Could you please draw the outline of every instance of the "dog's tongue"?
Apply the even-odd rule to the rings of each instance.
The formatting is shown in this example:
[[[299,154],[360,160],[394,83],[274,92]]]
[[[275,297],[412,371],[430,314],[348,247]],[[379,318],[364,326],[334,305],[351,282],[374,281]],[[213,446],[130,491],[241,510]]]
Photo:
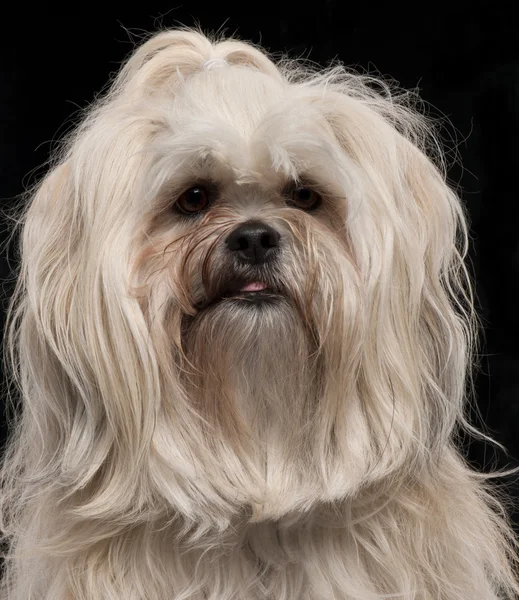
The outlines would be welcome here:
[[[255,291],[259,291],[263,290],[267,288],[267,285],[263,283],[259,282],[251,282],[242,287],[240,291],[244,292]]]

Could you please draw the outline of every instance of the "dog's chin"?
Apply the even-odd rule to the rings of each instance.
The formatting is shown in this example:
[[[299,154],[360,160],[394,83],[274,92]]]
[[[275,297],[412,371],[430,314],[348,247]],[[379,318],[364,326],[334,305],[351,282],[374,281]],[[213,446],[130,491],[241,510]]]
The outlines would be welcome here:
[[[200,305],[195,315],[186,318],[184,322],[184,340],[186,349],[195,356],[206,355],[208,350],[218,356],[223,352],[232,353],[235,357],[246,354],[257,354],[262,348],[271,355],[282,345],[281,338],[293,338],[295,330],[300,331],[304,329],[295,306],[288,295],[282,292],[279,288],[263,286],[259,289],[228,289],[215,296],[209,301]]]
[[[254,292],[241,292],[219,298],[207,305],[186,323],[183,338],[184,349],[190,365],[195,367],[194,372],[188,368],[185,383],[189,395],[202,410],[215,412],[208,418],[221,423],[231,437],[233,428],[230,414],[236,414],[255,431],[254,436],[261,436],[261,431],[270,427],[269,423],[289,427],[289,417],[286,413],[286,398],[293,395],[297,398],[303,398],[311,383],[312,375],[308,368],[307,359],[313,348],[301,317],[288,296],[266,289]]]

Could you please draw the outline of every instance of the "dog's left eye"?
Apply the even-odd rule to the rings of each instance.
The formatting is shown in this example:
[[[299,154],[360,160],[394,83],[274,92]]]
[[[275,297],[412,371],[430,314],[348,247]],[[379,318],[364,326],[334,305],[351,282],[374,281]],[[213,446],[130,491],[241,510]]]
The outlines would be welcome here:
[[[314,210],[320,205],[321,201],[321,196],[314,190],[308,187],[300,187],[292,190],[290,195],[291,203],[297,207],[304,210]]]
[[[203,187],[199,186],[195,186],[182,193],[178,199],[175,205],[179,211],[185,214],[195,214],[207,208],[209,201],[209,192]]]

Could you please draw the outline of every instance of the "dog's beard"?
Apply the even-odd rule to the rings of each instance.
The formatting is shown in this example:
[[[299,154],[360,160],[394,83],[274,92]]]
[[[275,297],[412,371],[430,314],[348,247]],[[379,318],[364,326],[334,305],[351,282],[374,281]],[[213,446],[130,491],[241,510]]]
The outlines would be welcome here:
[[[294,302],[285,295],[273,294],[261,299],[240,296],[222,299],[206,307],[186,324],[184,340],[186,355],[192,367],[186,370],[185,383],[189,396],[195,400],[200,413],[238,449],[263,462],[257,467],[268,471],[269,457],[278,459],[291,448],[300,447],[305,428],[317,396],[316,384],[319,361],[315,357],[315,343],[307,322],[301,316]]]

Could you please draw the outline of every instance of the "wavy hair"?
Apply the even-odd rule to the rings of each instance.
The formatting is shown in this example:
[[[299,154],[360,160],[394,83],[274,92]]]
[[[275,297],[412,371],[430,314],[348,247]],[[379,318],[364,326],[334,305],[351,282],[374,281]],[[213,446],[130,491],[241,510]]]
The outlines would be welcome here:
[[[153,35],[131,55],[105,94],[94,102],[54,156],[47,174],[19,209],[21,266],[9,310],[4,355],[12,389],[20,393],[1,469],[0,524],[6,550],[2,600],[330,600],[469,600],[498,600],[518,598],[516,542],[494,474],[477,473],[466,462],[457,444],[460,431],[492,441],[469,423],[467,415],[479,328],[466,261],[469,242],[467,218],[458,196],[447,185],[442,150],[433,126],[416,110],[416,97],[375,78],[353,73],[339,65],[323,70],[284,58],[276,62],[255,46],[234,40],[211,40],[194,30],[179,29]],[[281,277],[287,299],[275,313],[216,306],[197,317],[196,304],[226,268],[219,250],[221,238],[254,209],[287,238]],[[216,208],[194,228],[175,221],[168,211],[172,198],[202,170],[234,189],[238,180],[257,206],[239,198]],[[305,176],[320,188],[325,204],[317,217],[281,204],[276,184]],[[244,155],[255,155],[254,171],[245,170]]]

